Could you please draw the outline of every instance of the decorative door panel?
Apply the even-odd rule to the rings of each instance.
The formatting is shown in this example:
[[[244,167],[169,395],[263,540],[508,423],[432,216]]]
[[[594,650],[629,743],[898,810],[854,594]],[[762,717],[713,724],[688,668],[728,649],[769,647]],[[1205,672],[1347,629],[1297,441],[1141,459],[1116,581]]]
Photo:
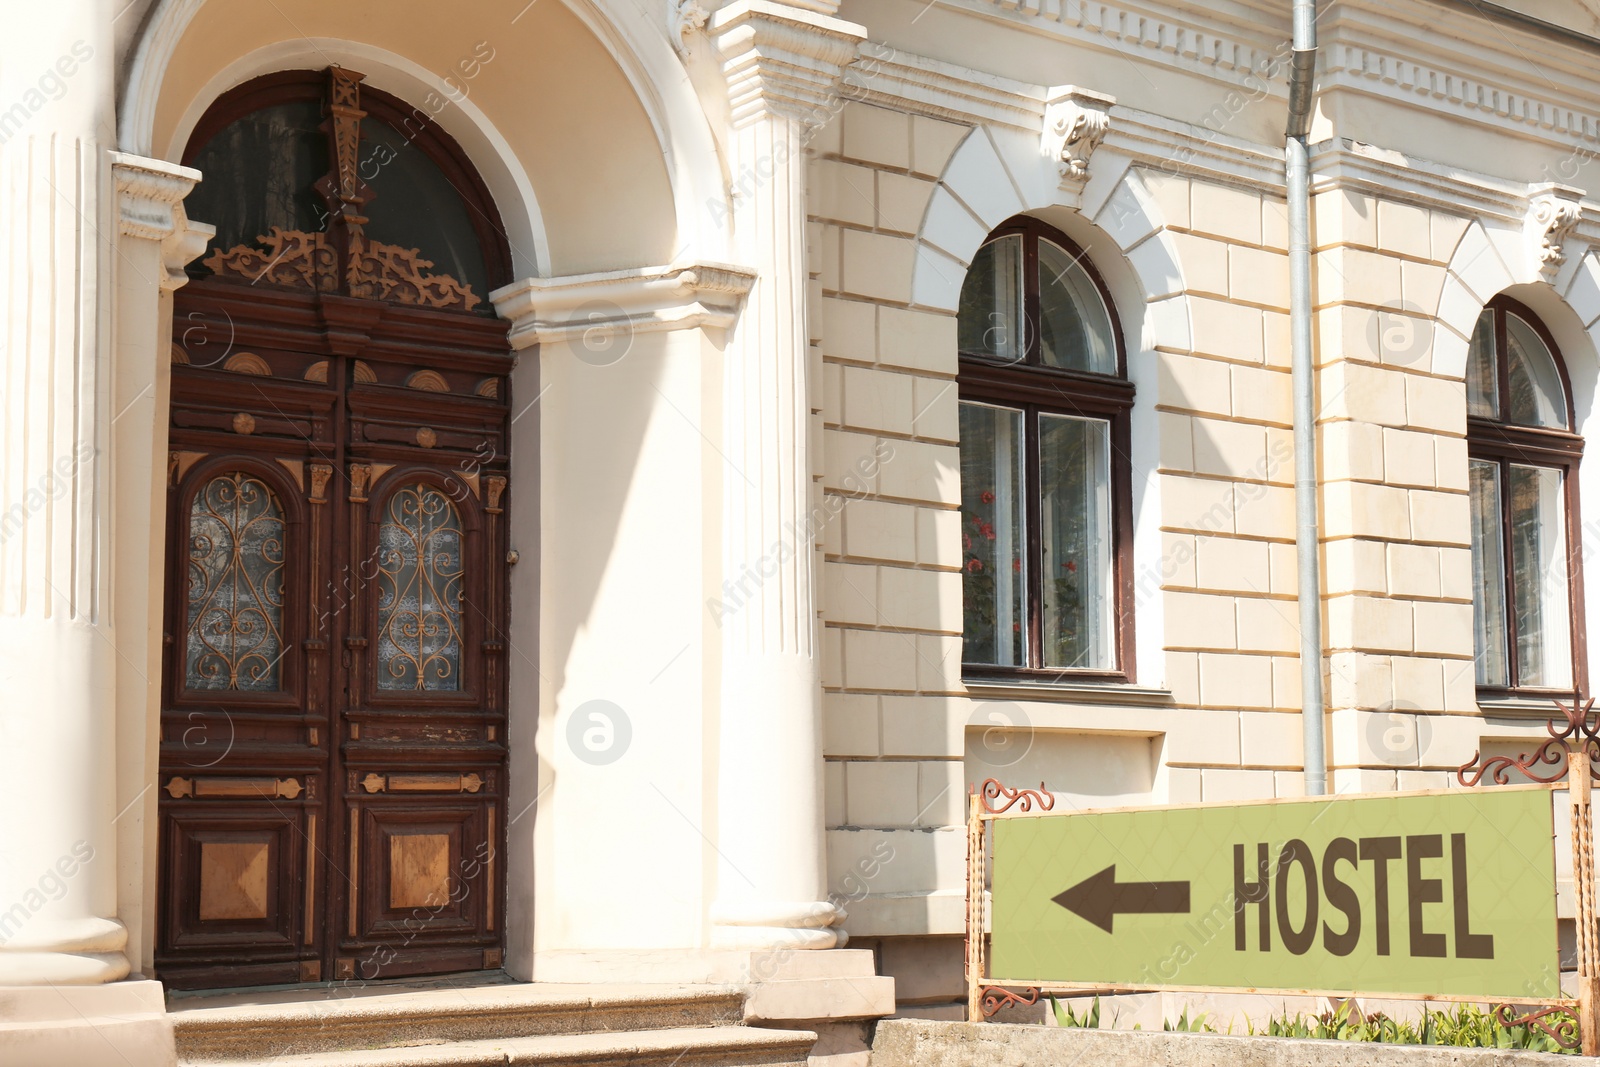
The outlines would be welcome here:
[[[454,942],[462,934],[474,934],[487,925],[493,864],[499,858],[486,846],[492,809],[475,802],[424,801],[382,798],[358,803],[354,809],[361,827],[362,860],[362,892],[356,916],[356,939],[370,943],[404,936],[413,948],[423,949],[440,940]],[[496,947],[499,940],[490,938],[484,947]]]
[[[183,161],[207,175],[188,203],[191,215],[217,225],[218,241],[174,299],[161,752],[161,915],[155,969],[173,987],[396,976],[500,966],[504,885],[506,532],[504,524],[512,354],[483,296],[509,280],[510,258],[492,201],[454,143],[416,110],[362,85],[359,73],[338,70],[270,74],[226,92],[199,122]]]
[[[261,984],[300,981],[321,970],[315,961],[304,960],[305,921],[317,889],[307,873],[315,870],[315,819],[309,799],[300,804],[270,792],[273,781],[209,777],[197,779],[172,778],[184,799],[171,801],[163,820],[165,859],[164,879],[191,887],[189,894],[168,894],[164,900],[165,947],[193,960],[187,975],[201,984]],[[252,792],[258,801],[253,813],[243,805],[204,799],[213,794],[244,796]],[[200,962],[233,956],[242,950],[248,952],[248,960],[225,964]]]
[[[326,701],[308,696],[322,678],[314,646],[311,583],[324,554],[320,505],[310,497],[312,465],[254,449],[219,454],[198,447],[174,450],[170,466],[168,579],[159,808],[162,820],[162,917],[157,966],[174,986],[297,981],[322,973],[315,931],[318,894],[327,877],[317,851],[326,826],[325,788],[329,764]],[[233,398],[244,422],[265,404],[235,388]],[[173,441],[201,445],[203,438],[173,430]],[[178,401],[189,384],[176,373]]]

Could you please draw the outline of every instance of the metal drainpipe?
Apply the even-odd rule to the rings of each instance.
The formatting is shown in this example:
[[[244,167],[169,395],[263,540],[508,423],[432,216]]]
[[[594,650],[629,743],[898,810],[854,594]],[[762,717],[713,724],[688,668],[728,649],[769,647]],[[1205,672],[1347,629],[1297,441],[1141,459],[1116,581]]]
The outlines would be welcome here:
[[[1315,0],[1293,0],[1292,64],[1285,152],[1289,231],[1292,373],[1295,469],[1296,545],[1301,652],[1304,785],[1306,795],[1324,795],[1327,791],[1327,770],[1324,737],[1324,707],[1315,424],[1315,372],[1312,342],[1312,301],[1310,263],[1309,131],[1313,98],[1313,79],[1316,53]]]

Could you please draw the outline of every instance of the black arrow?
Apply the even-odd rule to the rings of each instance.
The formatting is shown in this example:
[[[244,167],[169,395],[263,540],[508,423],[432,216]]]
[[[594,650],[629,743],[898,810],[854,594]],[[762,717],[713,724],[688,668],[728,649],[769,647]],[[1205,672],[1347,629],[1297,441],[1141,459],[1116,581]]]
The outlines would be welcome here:
[[[1054,902],[1109,933],[1113,932],[1114,914],[1187,914],[1190,910],[1190,883],[1186,881],[1116,883],[1114,863],[1052,898]]]

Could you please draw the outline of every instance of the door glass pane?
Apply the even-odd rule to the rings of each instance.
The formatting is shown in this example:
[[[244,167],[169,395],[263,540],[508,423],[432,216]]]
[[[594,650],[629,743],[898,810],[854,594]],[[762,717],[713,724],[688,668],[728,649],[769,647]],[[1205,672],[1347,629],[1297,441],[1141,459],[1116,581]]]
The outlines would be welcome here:
[[[1504,686],[1509,684],[1506,644],[1505,581],[1500,499],[1500,466],[1492,461],[1474,459],[1469,462],[1476,670],[1477,685]]]
[[[1466,375],[1468,410],[1470,415],[1492,418],[1498,417],[1498,379],[1495,358],[1493,310],[1485,309],[1478,318],[1471,341]]]
[[[461,628],[463,570],[461,524],[455,507],[441,491],[424,483],[400,488],[390,496],[383,511],[378,534],[378,606],[377,687],[386,690],[460,690]]]
[[[1110,316],[1098,289],[1078,258],[1047,240],[1039,240],[1039,260],[1041,359],[1048,366],[1107,374],[1117,373],[1116,354]]]
[[[1508,420],[1520,425],[1567,428],[1565,393],[1553,355],[1533,327],[1517,315],[1506,313],[1508,371],[1510,396]]]
[[[1526,686],[1564,688],[1571,685],[1572,673],[1563,471],[1547,468],[1511,464],[1509,485],[1514,593],[1516,605],[1518,682]]]
[[[1110,424],[1104,421],[1040,414],[1040,476],[1042,484],[1043,666],[1084,669],[1113,669],[1115,665],[1110,474]]]
[[[1027,345],[1022,304],[1022,239],[1020,235],[1008,235],[983,246],[974,258],[963,284],[958,315],[958,345],[960,353],[1009,362],[1020,362],[1026,357]]]
[[[483,297],[490,288],[484,256],[468,207],[454,184],[413,138],[369,115],[361,120],[359,174],[370,186],[374,197],[363,207],[368,220],[365,230],[367,238],[403,248],[415,248],[433,262],[433,271],[450,275]]]
[[[281,506],[266,484],[245,472],[232,472],[212,478],[195,496],[190,508],[185,688],[193,690],[274,691],[280,689],[284,595],[285,525]]]
[[[1025,664],[1025,594],[1027,575],[1023,490],[1024,452],[1023,412],[973,403],[960,404],[964,621],[964,663],[1017,666]]]
[[[190,218],[202,219],[218,228],[210,248],[225,250],[241,244],[251,245],[273,228],[313,233],[324,229],[326,208],[313,189],[315,182],[330,169],[328,143],[321,103],[313,100],[281,103],[262,108],[225,126],[198,152],[191,164],[207,176],[184,201]],[[191,276],[206,276],[212,272],[197,259],[186,268]]]

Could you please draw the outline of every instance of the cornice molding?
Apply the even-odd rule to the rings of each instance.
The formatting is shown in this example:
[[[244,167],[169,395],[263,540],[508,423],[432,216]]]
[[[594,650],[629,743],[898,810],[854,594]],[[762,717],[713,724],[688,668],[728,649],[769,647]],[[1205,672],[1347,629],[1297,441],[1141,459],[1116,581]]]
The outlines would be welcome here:
[[[769,0],[739,0],[713,14],[705,29],[717,45],[728,86],[732,123],[739,128],[771,114],[780,114],[810,126],[820,126],[831,117],[838,101],[841,70],[855,59],[867,32],[861,27],[817,11]]]
[[[1559,145],[1600,144],[1600,78],[1595,77],[1594,53],[1579,42],[1550,37],[1531,28],[1432,5],[1397,7],[1385,0],[1342,0],[1328,5],[1319,25],[1318,77],[1321,94],[1355,92],[1459,118],[1464,117]],[[1164,57],[1174,68],[1232,85],[1248,83],[1255,96],[1286,97],[1285,81],[1277,75],[1288,53],[1287,21],[1276,31],[1265,19],[1257,29],[1214,15],[1206,22],[1195,19],[1202,7],[1150,1],[1109,3],[1080,0],[934,0],[944,9],[1010,25],[1019,30],[1065,38],[1085,47],[1127,56],[1135,63],[1147,55]]]
[[[1311,158],[1312,194],[1345,187],[1378,197],[1436,209],[1453,214],[1520,224],[1526,212],[1530,191],[1525,183],[1510,181],[1408,157],[1399,152],[1341,138],[1314,145]]]
[[[1207,26],[1193,20],[1197,5],[1118,4],[1077,0],[934,0],[945,7],[1011,23],[1033,31],[1064,37],[1086,46],[1126,55],[1130,49],[1165,54],[1180,68],[1238,85],[1251,76],[1259,81],[1265,73],[1286,60],[1289,48],[1289,19],[1284,18],[1281,33],[1273,33],[1264,26],[1252,37],[1240,26]],[[1266,85],[1269,95],[1286,99],[1288,87],[1279,79]]]
[[[1475,74],[1470,68],[1444,68],[1360,44],[1335,41],[1324,46],[1319,54],[1318,75],[1321,95],[1355,92],[1446,114],[1451,113],[1510,130],[1516,130],[1559,145],[1580,142],[1600,143],[1600,117],[1527,88]]]
[[[499,315],[513,323],[509,336],[512,347],[519,350],[537,344],[578,339],[593,331],[632,334],[702,327],[725,328],[734,322],[738,308],[755,281],[756,272],[741,266],[709,262],[686,265],[661,266],[551,278],[527,278],[492,292],[489,297]]]
[[[851,99],[962,124],[1005,128],[1056,141],[1058,147],[1064,136],[1054,131],[1052,104],[1058,107],[1076,95],[1076,106],[1103,107],[1107,123],[1100,150],[1120,154],[1136,162],[1182,176],[1216,177],[1226,181],[1258,183],[1277,190],[1284,184],[1281,148],[1262,146],[1200,127],[1116,104],[1114,99],[1091,89],[1072,86],[1046,88],[900,51],[880,42],[868,42],[861,47],[861,59],[844,72],[845,94]]]
[[[843,71],[844,93],[848,98],[955,122],[1013,127],[1030,133],[1038,130],[1045,108],[1045,89],[1022,82],[902,51],[882,43],[871,41],[861,44],[859,58]]]

